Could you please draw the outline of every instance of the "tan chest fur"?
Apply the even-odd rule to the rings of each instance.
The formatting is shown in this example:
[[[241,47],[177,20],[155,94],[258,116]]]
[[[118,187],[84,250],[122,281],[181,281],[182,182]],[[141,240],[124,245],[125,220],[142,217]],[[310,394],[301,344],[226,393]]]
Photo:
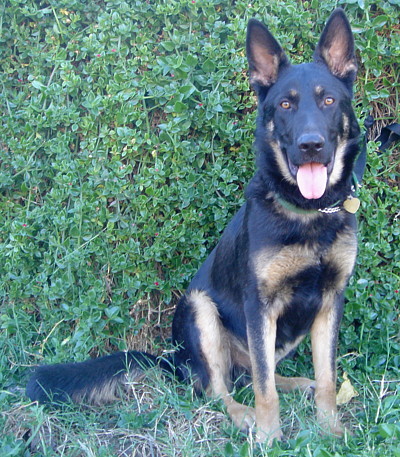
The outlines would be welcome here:
[[[298,243],[280,247],[268,247],[262,250],[255,258],[253,265],[258,282],[260,294],[266,300],[276,299],[276,311],[279,315],[286,303],[290,301],[293,285],[293,279],[306,269],[325,265],[336,271],[331,283],[325,280],[326,288],[323,293],[342,291],[346,285],[354,266],[357,250],[357,242],[355,233],[351,231],[343,231],[338,234],[334,242],[329,247],[322,249],[316,242]]]

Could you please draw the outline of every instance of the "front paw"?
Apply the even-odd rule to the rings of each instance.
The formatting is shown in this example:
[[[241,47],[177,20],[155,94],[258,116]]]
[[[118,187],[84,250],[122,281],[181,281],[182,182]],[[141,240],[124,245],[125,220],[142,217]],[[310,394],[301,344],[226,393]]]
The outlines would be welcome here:
[[[330,433],[337,437],[343,437],[345,433],[345,428],[342,424],[339,419],[336,418],[336,420],[332,420],[328,425]]]
[[[317,411],[317,418],[323,432],[327,434],[331,434],[337,437],[342,437],[345,432],[345,428],[339,419],[337,412]]]
[[[278,428],[272,429],[267,430],[258,428],[256,436],[256,441],[259,443],[267,443],[268,446],[271,446],[274,440],[281,441],[283,436],[283,435],[281,430],[279,426]]]

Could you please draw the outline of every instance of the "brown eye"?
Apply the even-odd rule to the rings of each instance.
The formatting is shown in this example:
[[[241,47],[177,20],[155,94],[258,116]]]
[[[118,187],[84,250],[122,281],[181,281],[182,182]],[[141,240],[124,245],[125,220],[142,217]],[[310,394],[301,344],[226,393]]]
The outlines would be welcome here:
[[[331,105],[335,102],[334,98],[330,97],[326,97],[324,101],[325,105]]]
[[[280,105],[283,109],[287,109],[291,108],[291,106],[290,102],[286,101],[284,101],[280,103]]]

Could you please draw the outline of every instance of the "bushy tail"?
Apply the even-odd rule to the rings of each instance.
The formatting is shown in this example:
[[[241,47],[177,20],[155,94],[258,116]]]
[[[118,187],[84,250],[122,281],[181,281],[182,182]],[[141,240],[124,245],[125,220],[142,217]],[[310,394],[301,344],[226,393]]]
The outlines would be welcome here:
[[[40,366],[35,370],[28,383],[25,394],[32,400],[41,403],[61,403],[71,401],[78,403],[83,402],[93,404],[102,404],[114,401],[118,393],[130,379],[136,379],[144,374],[144,370],[158,365],[164,370],[172,372],[173,370],[170,364],[166,361],[144,352],[128,351],[130,352],[119,352],[106,356],[79,363],[70,363]]]

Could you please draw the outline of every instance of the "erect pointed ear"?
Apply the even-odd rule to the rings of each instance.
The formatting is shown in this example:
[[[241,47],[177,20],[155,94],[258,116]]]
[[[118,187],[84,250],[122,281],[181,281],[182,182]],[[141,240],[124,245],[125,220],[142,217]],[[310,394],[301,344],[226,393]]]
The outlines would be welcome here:
[[[261,88],[269,88],[277,79],[279,71],[285,66],[290,65],[289,61],[281,47],[269,31],[266,26],[257,20],[251,19],[248,24],[246,44],[247,57],[249,66],[249,70],[250,82],[255,89],[259,92]]]
[[[333,75],[351,84],[354,82],[357,70],[356,60],[354,50],[354,41],[353,36],[349,22],[343,10],[339,8],[334,10],[327,22],[323,31],[316,49],[314,53],[314,61],[326,64]]]

